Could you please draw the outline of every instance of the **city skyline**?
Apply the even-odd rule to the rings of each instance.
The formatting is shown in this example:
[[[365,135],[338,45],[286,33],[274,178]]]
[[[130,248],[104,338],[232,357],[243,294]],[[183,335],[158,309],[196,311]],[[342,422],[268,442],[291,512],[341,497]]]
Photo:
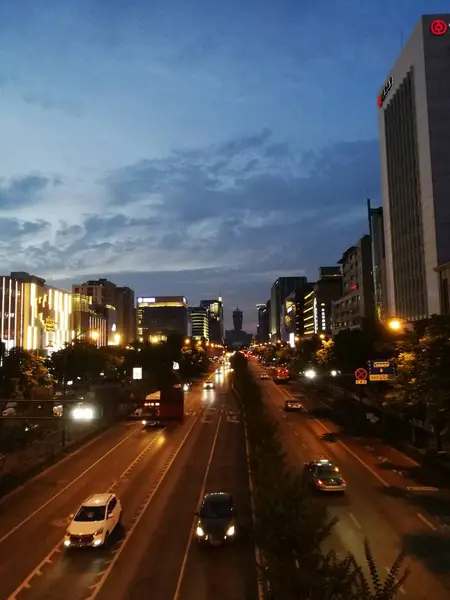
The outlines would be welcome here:
[[[99,276],[134,289],[137,296],[184,294],[194,305],[203,298],[224,296],[226,327],[231,327],[232,307],[240,304],[249,331],[256,330],[256,303],[267,301],[270,287],[277,277],[303,275],[315,281],[318,264],[335,264],[345,250],[367,232],[366,197],[376,206],[381,205],[376,98],[400,50],[422,14],[446,11],[445,1],[415,1],[366,7],[355,1],[332,7],[318,1],[312,8],[300,8],[294,3],[249,2],[243,7],[234,2],[212,7],[204,2],[151,4],[136,1],[132,12],[112,2],[77,3],[76,12],[69,2],[45,3],[45,9],[30,13],[22,1],[0,10],[4,57],[0,63],[2,177],[0,181],[0,227],[3,243],[0,250],[4,273],[24,270],[46,278],[49,284],[70,290],[72,283]],[[371,25],[356,29],[355,21]]]

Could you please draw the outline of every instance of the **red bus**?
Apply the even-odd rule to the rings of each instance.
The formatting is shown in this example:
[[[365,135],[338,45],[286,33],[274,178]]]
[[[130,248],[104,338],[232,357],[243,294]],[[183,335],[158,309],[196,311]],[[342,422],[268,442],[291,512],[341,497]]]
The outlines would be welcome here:
[[[166,388],[160,391],[148,395],[146,398],[142,408],[142,424],[146,427],[152,427],[163,426],[173,421],[180,422],[184,421],[184,394],[181,385],[177,385],[171,388]]]

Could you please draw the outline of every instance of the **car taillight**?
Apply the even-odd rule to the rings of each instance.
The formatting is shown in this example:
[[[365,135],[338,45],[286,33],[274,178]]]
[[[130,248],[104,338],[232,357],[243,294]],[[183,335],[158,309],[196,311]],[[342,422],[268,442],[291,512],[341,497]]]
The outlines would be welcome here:
[[[346,485],[347,481],[346,483],[346,480],[342,479],[341,482],[342,484]]]

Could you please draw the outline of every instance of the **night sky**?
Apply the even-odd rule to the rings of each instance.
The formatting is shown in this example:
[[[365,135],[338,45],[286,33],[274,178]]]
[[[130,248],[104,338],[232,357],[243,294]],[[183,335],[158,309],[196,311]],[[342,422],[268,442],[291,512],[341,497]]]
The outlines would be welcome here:
[[[244,329],[253,330],[256,318],[254,304],[268,300],[271,286],[277,276],[303,274],[315,280],[318,266],[337,263],[343,251],[367,231],[366,198],[380,205],[376,96],[388,72],[421,14],[447,12],[449,0],[302,0],[232,0],[221,3],[209,0],[16,0],[0,6],[0,256],[3,274],[22,269],[47,278],[52,283],[69,289],[72,283],[103,276],[134,288],[137,295],[186,295],[191,305],[202,299],[223,295],[228,326],[237,303],[244,311]]]

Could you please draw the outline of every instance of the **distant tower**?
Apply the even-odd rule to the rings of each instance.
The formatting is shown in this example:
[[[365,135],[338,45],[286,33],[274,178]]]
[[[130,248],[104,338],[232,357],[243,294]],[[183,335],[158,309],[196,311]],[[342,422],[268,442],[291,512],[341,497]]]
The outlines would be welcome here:
[[[237,307],[233,312],[233,320],[234,332],[238,332],[242,331],[243,321],[243,312]]]

